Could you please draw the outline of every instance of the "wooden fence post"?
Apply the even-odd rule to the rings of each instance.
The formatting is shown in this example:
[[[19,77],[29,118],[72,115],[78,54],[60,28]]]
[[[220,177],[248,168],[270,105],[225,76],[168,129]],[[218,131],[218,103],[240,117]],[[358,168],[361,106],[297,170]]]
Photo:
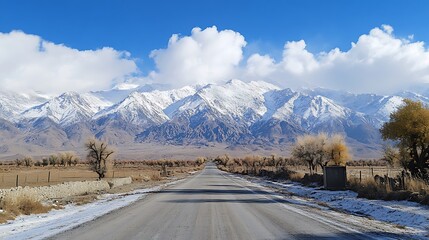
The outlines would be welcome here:
[[[360,182],[362,182],[362,171],[359,171],[359,174]]]
[[[18,187],[19,181],[19,176],[17,173],[16,180],[16,187]]]
[[[48,175],[48,184],[50,182],[50,178],[51,174],[49,170]]]

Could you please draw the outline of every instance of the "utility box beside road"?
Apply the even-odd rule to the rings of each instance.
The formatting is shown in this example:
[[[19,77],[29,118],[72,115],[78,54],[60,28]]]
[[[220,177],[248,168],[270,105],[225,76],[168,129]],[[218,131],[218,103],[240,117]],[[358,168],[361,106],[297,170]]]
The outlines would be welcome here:
[[[324,186],[325,189],[332,190],[344,190],[346,187],[347,178],[346,167],[340,166],[325,166],[323,170]]]

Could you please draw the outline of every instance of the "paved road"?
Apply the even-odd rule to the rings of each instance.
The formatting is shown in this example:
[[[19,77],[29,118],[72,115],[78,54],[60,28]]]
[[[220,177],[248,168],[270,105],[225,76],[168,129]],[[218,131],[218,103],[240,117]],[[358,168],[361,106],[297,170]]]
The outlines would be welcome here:
[[[370,235],[380,239],[388,236],[383,233],[369,231],[364,228],[350,225],[346,219],[330,219],[326,216],[322,217],[314,210],[282,200],[276,193],[258,188],[246,181],[235,178],[218,170],[215,166],[207,166],[200,174],[174,186],[152,194],[136,203],[67,232],[57,235],[53,239],[181,239],[185,240],[194,239],[315,239],[370,239]]]

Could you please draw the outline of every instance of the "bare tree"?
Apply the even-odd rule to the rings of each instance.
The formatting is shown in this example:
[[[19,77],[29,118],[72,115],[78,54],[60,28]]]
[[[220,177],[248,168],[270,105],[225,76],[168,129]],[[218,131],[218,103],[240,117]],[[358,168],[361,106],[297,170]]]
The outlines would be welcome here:
[[[17,158],[15,161],[15,162],[18,167],[22,165],[23,165],[23,160]]]
[[[49,165],[49,162],[48,158],[42,158],[42,166],[44,166],[44,167]]]
[[[60,160],[61,164],[62,162],[64,166],[72,166],[73,163],[74,165],[74,162],[78,163],[78,158],[76,154],[77,153],[71,152],[63,152],[59,154],[58,155],[58,156]]]
[[[91,170],[97,173],[100,179],[104,178],[107,171],[111,155],[115,152],[109,148],[107,144],[107,143],[94,139],[90,139],[85,145],[86,148],[88,152],[87,158]]]
[[[329,164],[338,165],[345,165],[346,161],[349,160],[350,156],[348,148],[345,142],[344,137],[338,134],[335,134],[328,137],[325,133],[320,133],[317,135],[308,135],[298,136],[295,144],[292,150],[292,156],[301,161],[307,164],[312,175],[318,164],[322,168]]]
[[[24,157],[22,160],[24,164],[26,167],[30,167],[34,165],[34,160],[30,157]]]
[[[295,144],[292,150],[292,156],[301,161],[307,164],[311,175],[313,174],[318,163],[322,166],[326,164],[325,160],[325,156],[326,134],[320,134],[315,136],[313,135],[308,135],[298,136]]]
[[[58,163],[59,165],[59,157],[56,155],[50,155],[48,161],[49,159],[49,164],[53,166],[57,165]]]

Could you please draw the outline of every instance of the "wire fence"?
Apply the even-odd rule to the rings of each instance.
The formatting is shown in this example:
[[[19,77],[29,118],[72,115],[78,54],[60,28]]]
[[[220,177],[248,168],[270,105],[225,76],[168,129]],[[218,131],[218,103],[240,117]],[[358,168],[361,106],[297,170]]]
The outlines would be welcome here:
[[[51,169],[49,170],[36,170],[21,172],[0,172],[0,188],[8,188],[22,186],[40,186],[56,184],[64,182],[75,181],[94,180],[98,180],[98,175],[94,172],[87,170],[69,170]],[[135,170],[115,170],[107,172],[106,177],[107,179],[125,177],[139,175],[143,171]]]
[[[385,177],[383,176],[393,177],[400,176],[402,173],[403,169],[401,168],[397,168],[385,166],[348,166],[346,167],[347,171],[347,177],[350,178],[361,178],[359,179],[373,178],[378,175],[378,176]],[[297,165],[299,166],[290,166],[289,169],[295,171],[300,172],[304,174],[309,172],[309,170],[307,166]],[[323,170],[321,167],[317,167],[314,173],[323,174]]]
[[[378,175],[378,176],[385,177],[383,176],[392,177],[401,176],[402,174],[403,169],[401,168],[395,168],[383,166],[347,166],[347,173],[348,177],[363,179],[369,178],[373,178]]]

